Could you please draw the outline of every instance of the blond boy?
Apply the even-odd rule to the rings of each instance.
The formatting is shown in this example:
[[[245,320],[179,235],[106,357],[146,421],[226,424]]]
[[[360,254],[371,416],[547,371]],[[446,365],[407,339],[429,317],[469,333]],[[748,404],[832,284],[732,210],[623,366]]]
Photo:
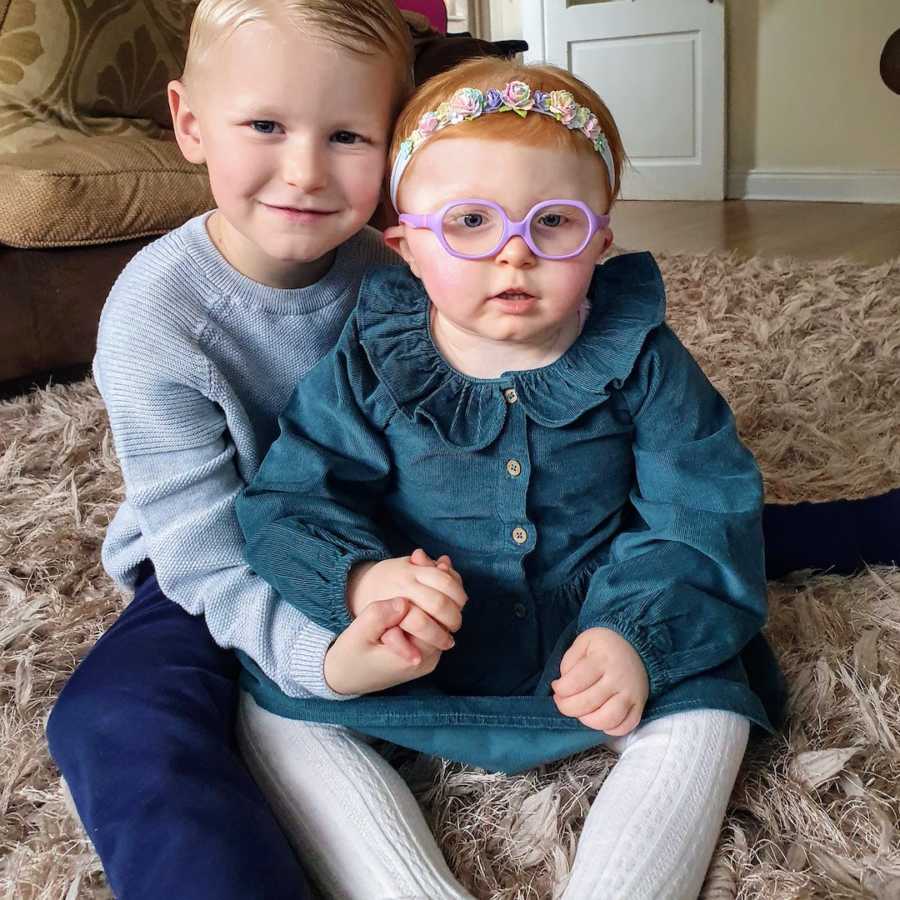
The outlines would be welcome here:
[[[244,563],[243,543],[233,510],[233,499],[253,476],[277,430],[276,418],[302,375],[334,344],[350,312],[365,269],[391,259],[379,235],[365,227],[379,200],[392,118],[411,87],[411,54],[407,26],[388,0],[202,0],[195,15],[184,77],[168,86],[176,138],[187,160],[206,164],[217,207],[147,246],[127,267],[113,287],[102,316],[93,373],[108,410],[126,496],[109,528],[102,553],[104,567],[135,599],[71,676],[47,724],[50,745],[116,895],[128,898],[304,897],[307,890],[301,869],[235,751],[232,734],[238,663],[229,647],[245,654],[289,694],[333,697],[323,677],[324,654],[334,637],[277,597]],[[404,615],[383,603],[356,626],[359,635],[382,632]]]

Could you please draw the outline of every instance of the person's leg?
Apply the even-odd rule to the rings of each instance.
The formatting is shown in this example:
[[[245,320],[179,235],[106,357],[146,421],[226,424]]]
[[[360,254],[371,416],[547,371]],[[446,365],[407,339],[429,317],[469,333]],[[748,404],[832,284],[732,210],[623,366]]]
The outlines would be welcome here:
[[[47,732],[51,753],[61,771],[86,830],[99,855],[114,894],[127,900],[156,900],[167,897],[189,900],[259,897],[300,899],[311,896],[302,868],[237,750],[234,731],[239,665],[233,653],[221,649],[213,642],[203,619],[192,617],[162,594],[152,573],[141,582],[132,602],[88,654],[66,684],[49,718]]]
[[[836,574],[854,574],[867,563],[871,565],[892,565],[900,562],[900,488],[881,495],[857,500],[842,500],[784,505],[768,504],[764,507],[763,522],[767,577],[778,578],[798,569],[815,569],[828,570]]]
[[[307,866],[311,878],[325,896],[339,900],[460,900],[471,897],[452,875],[410,789],[393,767],[371,746],[367,738],[341,726],[316,724],[281,718],[260,708],[248,694],[241,694],[238,717],[238,739],[247,763]]]
[[[610,745],[620,756],[592,804],[580,838],[570,878],[563,896],[567,900],[697,900],[719,836],[726,809],[747,744],[750,723],[734,713],[710,710],[696,710],[671,715],[639,727],[623,738],[614,738]]]

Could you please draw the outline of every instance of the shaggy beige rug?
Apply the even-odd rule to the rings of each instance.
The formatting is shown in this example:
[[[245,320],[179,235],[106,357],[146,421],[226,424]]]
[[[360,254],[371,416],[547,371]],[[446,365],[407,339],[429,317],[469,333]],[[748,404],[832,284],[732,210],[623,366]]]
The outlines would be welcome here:
[[[754,744],[745,761],[704,891],[706,898],[900,898],[900,569],[877,569],[852,577],[802,575],[771,585],[770,636],[791,683],[791,715],[785,734]],[[120,478],[102,406],[91,382],[39,391],[0,406],[0,896],[51,900],[108,897],[99,863],[68,811],[42,735],[46,714],[69,673],[124,604],[98,565],[103,532],[121,497]],[[741,260],[735,256],[660,256],[670,295],[670,321],[736,410],[743,435],[762,464],[770,501],[864,496],[900,486],[900,260],[870,269],[842,262],[817,265],[787,260]],[[419,795],[455,872],[477,896],[494,900],[536,900],[558,896],[572,860],[580,824],[614,757],[599,750],[513,778],[423,759],[404,761],[403,770]]]

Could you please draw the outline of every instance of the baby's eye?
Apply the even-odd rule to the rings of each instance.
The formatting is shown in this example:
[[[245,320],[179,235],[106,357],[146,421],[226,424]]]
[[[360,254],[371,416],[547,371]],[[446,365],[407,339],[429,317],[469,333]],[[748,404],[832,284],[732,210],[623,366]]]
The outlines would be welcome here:
[[[484,216],[479,213],[467,213],[462,216],[462,221],[465,227],[470,228],[476,228],[484,224]]]
[[[555,213],[549,213],[541,216],[538,221],[540,225],[551,228],[555,228],[565,223],[564,222],[564,218],[561,214]]]
[[[336,131],[332,137],[332,138],[336,143],[347,144],[353,144],[366,141],[362,136],[355,132],[344,130]]]
[[[262,134],[274,134],[279,126],[274,121],[268,120],[254,120],[250,122],[250,127],[255,131]]]

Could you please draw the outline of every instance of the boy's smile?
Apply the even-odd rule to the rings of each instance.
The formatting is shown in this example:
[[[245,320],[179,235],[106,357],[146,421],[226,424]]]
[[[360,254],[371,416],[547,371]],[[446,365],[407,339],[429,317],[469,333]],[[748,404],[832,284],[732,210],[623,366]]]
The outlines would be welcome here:
[[[289,23],[257,21],[241,27],[212,47],[188,86],[175,81],[170,87],[176,130],[183,152],[192,162],[206,162],[217,209],[208,222],[210,234],[220,251],[235,268],[258,282],[284,288],[305,286],[321,278],[332,264],[334,249],[362,228],[371,216],[380,195],[395,87],[392,69],[379,57],[365,57],[303,32]]]

